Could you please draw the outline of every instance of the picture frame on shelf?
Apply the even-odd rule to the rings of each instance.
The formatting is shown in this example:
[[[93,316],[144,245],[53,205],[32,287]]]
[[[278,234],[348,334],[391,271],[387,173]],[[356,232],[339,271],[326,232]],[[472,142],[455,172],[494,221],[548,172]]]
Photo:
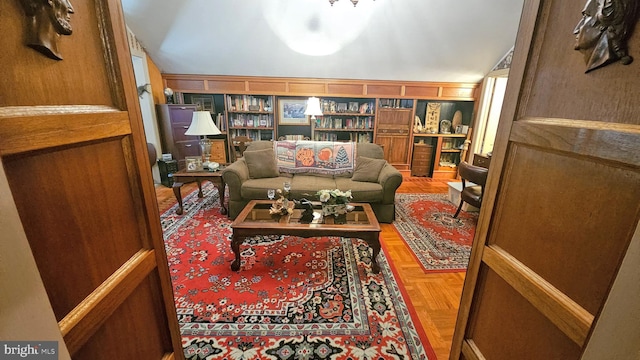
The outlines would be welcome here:
[[[213,96],[205,95],[192,95],[191,98],[191,102],[196,105],[198,110],[204,111],[208,111],[213,114],[216,112],[215,109],[215,104]]]
[[[278,99],[279,110],[278,123],[280,125],[310,125],[309,117],[304,114],[306,107],[307,99]]]
[[[469,126],[467,125],[457,125],[455,129],[455,134],[468,134]]]
[[[185,168],[187,172],[192,172],[203,171],[203,167],[202,158],[199,156],[186,156],[185,159]]]
[[[359,103],[357,102],[349,102],[348,112],[353,113],[358,113],[359,109]]]

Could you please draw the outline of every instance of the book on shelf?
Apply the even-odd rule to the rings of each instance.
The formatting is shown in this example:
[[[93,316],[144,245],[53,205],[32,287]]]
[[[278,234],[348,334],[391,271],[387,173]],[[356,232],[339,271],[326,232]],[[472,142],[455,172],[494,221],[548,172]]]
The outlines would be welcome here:
[[[294,141],[301,140],[305,140],[305,136],[300,134],[287,134],[289,135],[284,135],[284,140],[290,140]]]
[[[241,111],[271,111],[272,108],[271,103],[271,99],[269,96],[265,97],[260,97],[249,95],[227,95],[227,110],[236,112]]]
[[[226,122],[222,113],[218,113],[216,116],[216,125],[218,129],[222,132],[226,132],[227,128],[227,126]]]

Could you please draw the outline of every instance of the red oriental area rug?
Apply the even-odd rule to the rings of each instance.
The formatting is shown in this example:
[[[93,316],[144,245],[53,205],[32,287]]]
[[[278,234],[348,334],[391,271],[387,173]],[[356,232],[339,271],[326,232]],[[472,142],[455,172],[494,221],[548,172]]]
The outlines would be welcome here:
[[[467,267],[476,226],[478,213],[461,211],[457,219],[453,219],[457,206],[448,201],[447,194],[396,194],[396,217],[394,225],[425,271],[440,272],[465,271]]]
[[[185,197],[185,211],[183,216],[175,215],[175,207],[168,209],[161,217],[185,356],[191,359],[436,359],[419,323],[414,310],[405,300],[405,294],[384,254],[384,247],[378,259],[381,269],[379,275],[371,272],[371,250],[363,240],[332,237],[306,239],[288,236],[261,236],[247,240],[241,247],[241,269],[236,273],[229,268],[234,257],[230,247],[231,221],[219,213],[217,190],[209,182],[203,186],[205,197],[198,200],[196,191]]]

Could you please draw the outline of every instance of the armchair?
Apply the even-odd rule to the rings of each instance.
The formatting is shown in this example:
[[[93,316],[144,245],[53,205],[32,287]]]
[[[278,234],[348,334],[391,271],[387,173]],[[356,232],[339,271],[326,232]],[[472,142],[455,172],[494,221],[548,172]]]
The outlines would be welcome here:
[[[487,179],[488,169],[470,164],[462,160],[458,166],[459,175],[462,181],[462,190],[460,194],[460,202],[456,212],[453,217],[457,218],[462,208],[464,202],[476,207],[480,208],[484,191],[484,187]],[[468,182],[474,183],[473,185],[466,183]]]

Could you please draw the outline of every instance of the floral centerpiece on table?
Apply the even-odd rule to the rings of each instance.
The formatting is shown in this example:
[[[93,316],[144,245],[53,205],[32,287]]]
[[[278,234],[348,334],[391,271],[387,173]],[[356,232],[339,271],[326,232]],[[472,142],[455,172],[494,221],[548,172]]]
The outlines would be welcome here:
[[[322,204],[323,215],[326,216],[331,215],[336,216],[346,214],[348,211],[347,206],[352,198],[351,190],[345,191],[344,192],[338,189],[332,190],[319,190],[316,194]]]
[[[288,200],[287,194],[280,189],[276,189],[276,193],[279,197],[273,204],[269,210],[270,215],[289,215],[293,213],[293,208],[290,204],[290,200]]]

